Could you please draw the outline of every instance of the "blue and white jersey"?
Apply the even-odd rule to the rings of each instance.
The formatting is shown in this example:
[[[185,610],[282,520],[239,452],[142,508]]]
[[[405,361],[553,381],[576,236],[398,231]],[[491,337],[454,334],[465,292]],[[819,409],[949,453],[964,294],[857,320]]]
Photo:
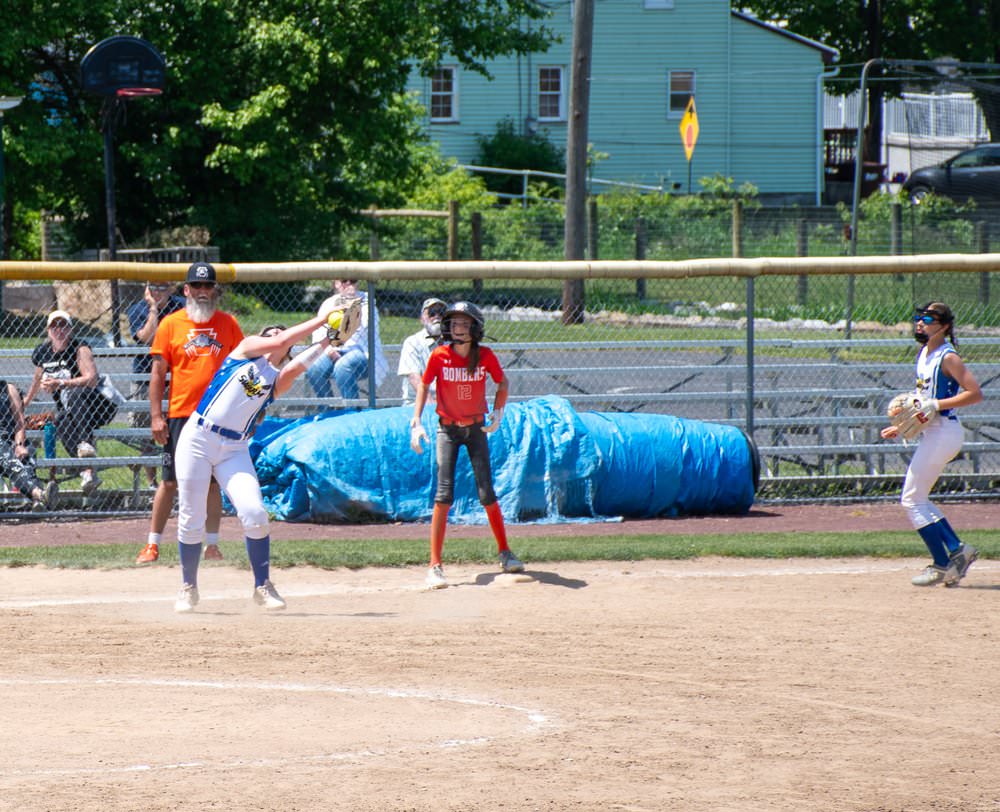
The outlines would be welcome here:
[[[916,391],[920,394],[936,399],[941,399],[955,396],[959,390],[958,382],[947,376],[941,368],[941,364],[946,355],[957,352],[952,344],[947,341],[934,350],[929,352],[926,346],[921,349],[916,362]],[[941,411],[941,416],[950,417],[955,413],[953,409],[945,409]]]
[[[196,413],[216,426],[239,434],[246,437],[252,434],[259,416],[274,399],[273,387],[280,371],[263,356],[250,359],[237,359],[230,356],[224,362],[213,378],[198,404]]]

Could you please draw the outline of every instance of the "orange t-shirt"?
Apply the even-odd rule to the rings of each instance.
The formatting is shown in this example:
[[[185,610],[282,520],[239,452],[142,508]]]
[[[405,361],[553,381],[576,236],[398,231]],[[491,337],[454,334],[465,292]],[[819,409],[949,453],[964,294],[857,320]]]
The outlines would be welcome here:
[[[165,317],[158,326],[150,350],[151,355],[165,359],[170,375],[169,383],[168,418],[189,417],[195,410],[201,397],[215,373],[244,336],[236,319],[230,314],[217,310],[208,322],[196,324],[190,320],[184,308]]]

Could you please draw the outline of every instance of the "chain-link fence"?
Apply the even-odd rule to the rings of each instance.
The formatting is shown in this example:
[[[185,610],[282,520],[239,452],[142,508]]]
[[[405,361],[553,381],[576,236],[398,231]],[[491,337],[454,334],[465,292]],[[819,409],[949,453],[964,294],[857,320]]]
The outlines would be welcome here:
[[[991,385],[1000,367],[1000,308],[991,300],[1000,260],[987,252],[992,219],[982,210],[971,220],[935,221],[930,212],[891,214],[884,221],[895,230],[878,237],[867,218],[857,244],[869,254],[889,254],[915,238],[949,253],[976,255],[976,269],[958,273],[950,263],[867,267],[864,258],[855,259],[857,274],[832,273],[807,260],[779,273],[733,272],[722,257],[844,256],[843,211],[819,210],[777,214],[728,203],[680,218],[596,214],[592,253],[601,261],[576,274],[543,263],[561,259],[562,223],[545,205],[519,210],[521,237],[514,238],[509,219],[491,231],[494,212],[467,216],[373,218],[342,237],[352,259],[420,257],[424,264],[351,262],[298,265],[219,266],[235,269],[220,301],[249,334],[270,323],[293,323],[308,318],[331,292],[333,276],[356,276],[373,297],[378,316],[377,338],[389,369],[383,378],[363,378],[358,399],[320,398],[303,376],[271,413],[293,417],[331,408],[388,408],[404,403],[397,367],[402,340],[419,328],[419,307],[425,297],[474,301],[486,314],[486,335],[509,375],[513,402],[555,393],[581,410],[661,413],[740,426],[753,438],[761,454],[761,500],[870,498],[896,493],[908,460],[907,447],[878,438],[890,396],[913,387],[912,305],[942,299],[954,309],[960,350],[984,387],[986,401],[963,416],[969,442],[941,485],[949,494],[991,495],[1000,472],[1000,407]],[[134,266],[109,280],[102,264],[61,265],[0,264],[4,280],[0,377],[25,391],[36,371],[30,355],[46,336],[46,314],[57,308],[73,314],[75,334],[94,346],[98,367],[126,394],[145,377],[132,371],[133,357],[147,351],[133,342],[126,313],[142,296],[146,277],[182,279],[184,263],[199,253],[163,253],[171,264]],[[97,463],[72,458],[72,451],[58,446],[52,462],[42,447],[43,429],[30,430],[40,474],[61,480],[61,510],[116,514],[147,510],[158,456],[140,416],[148,414],[148,402],[137,396],[97,431]],[[462,262],[466,257],[513,254],[517,238],[523,243],[518,266]],[[563,305],[568,285],[582,290],[584,306],[579,318],[567,319]],[[103,481],[99,489],[85,497],[78,475],[92,463]],[[693,256],[705,258],[679,272],[659,270],[657,262]],[[29,507],[23,495],[9,491],[4,508],[15,515]],[[42,392],[28,407],[30,414],[53,408]],[[153,259],[139,251],[131,259]]]

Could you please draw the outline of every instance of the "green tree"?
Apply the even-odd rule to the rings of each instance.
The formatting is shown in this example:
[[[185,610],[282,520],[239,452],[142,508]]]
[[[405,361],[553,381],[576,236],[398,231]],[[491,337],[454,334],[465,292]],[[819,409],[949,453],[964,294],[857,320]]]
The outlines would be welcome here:
[[[421,138],[413,101],[404,91],[411,68],[429,71],[446,53],[465,67],[485,73],[485,61],[504,54],[544,50],[552,35],[541,23],[548,10],[534,0],[164,0],[154,3],[131,0],[4,0],[4,18],[11,22],[0,39],[0,94],[27,96],[23,105],[6,118],[8,197],[20,212],[47,210],[65,217],[80,245],[101,246],[105,229],[101,121],[102,99],[81,93],[78,64],[90,47],[111,34],[129,34],[149,40],[167,60],[167,87],[160,98],[129,101],[115,127],[116,184],[121,245],[129,245],[150,231],[192,224],[206,227],[229,260],[325,257],[335,250],[339,222],[372,202],[391,205],[404,198],[414,168],[412,144]],[[28,244],[23,217],[17,218],[13,254]]]
[[[995,0],[897,0],[891,3],[879,0],[748,0],[741,5],[764,20],[784,24],[797,33],[839,49],[842,64],[863,63],[871,59],[926,60],[949,59],[973,63],[1000,63],[1000,4]],[[967,86],[980,100],[993,140],[1000,140],[1000,97],[996,84],[976,78],[975,71],[958,71],[947,78],[951,86]],[[868,120],[871,124],[869,147],[877,145],[881,136],[880,100],[883,86],[873,81]]]

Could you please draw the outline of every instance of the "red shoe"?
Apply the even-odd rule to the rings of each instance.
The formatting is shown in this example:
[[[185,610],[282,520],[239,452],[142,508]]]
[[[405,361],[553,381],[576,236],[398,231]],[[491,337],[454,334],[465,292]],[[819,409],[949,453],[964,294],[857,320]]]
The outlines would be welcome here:
[[[210,545],[205,547],[203,558],[206,560],[223,560],[223,555],[217,545]]]
[[[159,555],[158,545],[150,542],[139,554],[136,560],[137,564],[157,562]]]

